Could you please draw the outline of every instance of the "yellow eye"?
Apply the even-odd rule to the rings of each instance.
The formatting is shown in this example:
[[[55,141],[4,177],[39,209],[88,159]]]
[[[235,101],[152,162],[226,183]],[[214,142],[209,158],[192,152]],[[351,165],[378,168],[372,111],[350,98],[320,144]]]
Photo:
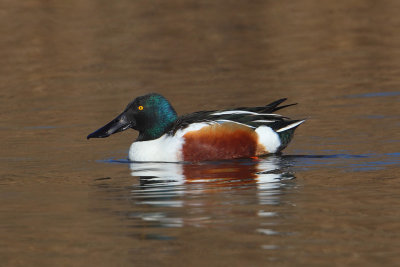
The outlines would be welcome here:
[[[143,110],[143,106],[138,106],[139,111],[140,110]]]

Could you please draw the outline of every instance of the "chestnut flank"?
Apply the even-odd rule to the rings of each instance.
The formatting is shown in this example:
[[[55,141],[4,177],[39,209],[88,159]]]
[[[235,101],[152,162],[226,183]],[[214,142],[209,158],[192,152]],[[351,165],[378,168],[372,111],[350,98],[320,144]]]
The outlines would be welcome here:
[[[225,123],[223,124],[216,124],[204,127],[197,131],[193,131],[189,132],[184,135],[184,144],[182,148],[183,157],[184,161],[199,161],[221,159],[246,158],[254,156],[259,153],[260,148],[258,145],[258,135],[251,128],[233,123]]]

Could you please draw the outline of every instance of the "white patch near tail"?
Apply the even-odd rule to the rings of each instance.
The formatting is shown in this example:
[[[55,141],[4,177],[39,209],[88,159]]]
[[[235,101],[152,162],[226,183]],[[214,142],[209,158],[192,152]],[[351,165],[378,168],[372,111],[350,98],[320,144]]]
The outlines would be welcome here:
[[[276,132],[280,132],[285,131],[294,127],[296,127],[305,121],[306,120],[303,120],[296,122],[286,126],[280,129],[276,130]]]
[[[258,142],[264,146],[266,150],[270,153],[276,153],[281,144],[280,139],[278,134],[269,127],[267,126],[259,126],[255,131],[258,135]]]

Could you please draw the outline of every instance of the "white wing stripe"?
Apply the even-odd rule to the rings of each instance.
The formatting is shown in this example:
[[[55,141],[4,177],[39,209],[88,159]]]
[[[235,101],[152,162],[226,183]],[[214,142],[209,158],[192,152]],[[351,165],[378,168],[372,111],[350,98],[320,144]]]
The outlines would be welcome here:
[[[210,115],[221,115],[238,114],[246,114],[257,115],[258,113],[248,111],[236,110],[228,110],[230,111],[225,111],[213,113]]]
[[[237,121],[226,120],[220,119],[222,120],[216,120],[216,122],[221,123],[233,123],[245,126],[251,128],[257,128],[243,123],[235,122]]]
[[[257,122],[264,123],[275,122],[271,120],[256,120],[252,122]]]
[[[226,111],[218,112],[210,114],[211,115],[216,116],[223,115],[240,114],[256,115],[259,116],[267,116],[282,117],[282,115],[270,113],[259,113],[247,111],[237,110],[228,110],[230,111]]]
[[[286,126],[278,130],[276,130],[276,132],[280,132],[290,129],[299,125],[305,121],[306,120],[303,120],[296,122],[292,124]]]

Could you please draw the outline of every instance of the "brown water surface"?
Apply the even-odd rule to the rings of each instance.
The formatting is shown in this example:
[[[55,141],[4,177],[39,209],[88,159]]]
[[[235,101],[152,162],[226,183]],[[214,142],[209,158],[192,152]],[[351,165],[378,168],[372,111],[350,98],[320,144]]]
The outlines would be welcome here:
[[[0,266],[260,266],[365,265],[396,266],[400,261],[400,133],[400,1],[382,1],[168,1],[19,1],[3,0],[0,6],[0,134],[2,142],[0,158]],[[200,110],[265,104],[284,96],[300,105],[281,111],[286,116],[309,119],[297,131],[294,139],[283,155],[254,160],[240,160],[191,164],[130,164],[126,159],[129,145],[136,137],[135,131],[127,131],[105,139],[87,141],[86,136],[121,112],[130,100],[149,91],[166,95],[180,114]]]

